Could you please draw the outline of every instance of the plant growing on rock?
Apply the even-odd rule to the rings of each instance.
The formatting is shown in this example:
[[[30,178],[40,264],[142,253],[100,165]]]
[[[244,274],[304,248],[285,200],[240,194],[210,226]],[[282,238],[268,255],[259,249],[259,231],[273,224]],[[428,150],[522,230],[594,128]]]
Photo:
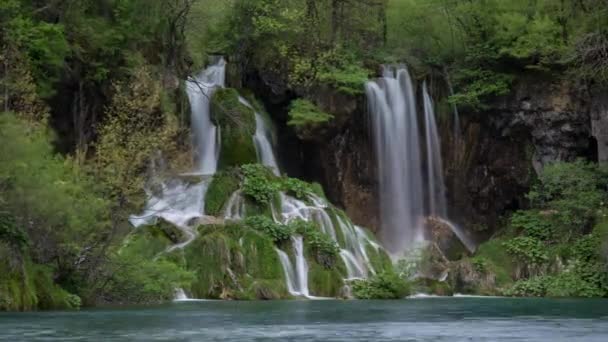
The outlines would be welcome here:
[[[352,288],[354,296],[359,299],[400,299],[405,297],[410,294],[409,284],[402,278],[392,272],[382,272],[368,279],[356,280],[352,282]]]
[[[275,243],[279,243],[288,240],[291,236],[293,232],[291,227],[274,222],[271,218],[264,216],[259,215],[246,218],[245,225],[266,235],[270,237]]]
[[[252,198],[257,202],[261,204],[269,204],[278,193],[280,186],[274,179],[275,178],[270,169],[260,164],[248,164],[241,167],[244,176],[243,187],[243,192]]]

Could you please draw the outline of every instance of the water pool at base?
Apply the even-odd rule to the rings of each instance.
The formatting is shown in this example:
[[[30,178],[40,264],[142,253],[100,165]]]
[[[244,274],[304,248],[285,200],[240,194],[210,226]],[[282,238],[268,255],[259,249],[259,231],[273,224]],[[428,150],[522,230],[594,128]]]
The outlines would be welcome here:
[[[303,300],[264,302],[228,302],[214,301],[174,303],[160,306],[94,309],[73,312],[0,313],[0,341],[269,341],[531,341],[608,341],[608,300],[480,298],[447,298],[421,298],[396,301],[347,301],[327,300],[319,301]]]

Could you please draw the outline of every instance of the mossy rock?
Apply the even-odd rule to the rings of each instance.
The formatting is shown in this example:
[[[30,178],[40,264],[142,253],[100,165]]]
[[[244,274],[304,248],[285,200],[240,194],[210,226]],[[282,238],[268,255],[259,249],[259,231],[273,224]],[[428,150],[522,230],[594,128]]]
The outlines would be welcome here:
[[[193,296],[197,298],[228,299],[276,299],[289,297],[284,284],[284,277],[281,265],[272,240],[261,234],[240,224],[223,225],[199,227],[200,236],[183,250],[183,260],[186,268],[196,272],[196,279],[192,282],[190,289]]]
[[[370,244],[366,245],[366,251],[373,269],[378,273],[385,272],[392,272],[394,269],[392,261],[389,256],[384,250],[380,248],[376,249],[375,247]]]
[[[340,296],[344,283],[344,279],[346,276],[346,268],[341,258],[337,258],[334,264],[331,268],[327,268],[319,264],[312,258],[307,258],[309,263],[308,284],[309,290],[312,295],[324,297],[336,297]]]
[[[222,171],[215,174],[209,186],[205,196],[205,214],[213,216],[220,216],[226,204],[234,192],[238,190],[241,182],[239,172],[238,174],[238,169],[232,169],[230,170]]]
[[[235,89],[229,88],[219,89],[212,95],[211,102],[211,119],[220,129],[221,143],[222,149],[220,154],[219,165],[219,169],[226,169],[232,166],[237,166],[257,162],[257,156],[253,138],[256,127],[254,110],[239,101],[239,94]]]

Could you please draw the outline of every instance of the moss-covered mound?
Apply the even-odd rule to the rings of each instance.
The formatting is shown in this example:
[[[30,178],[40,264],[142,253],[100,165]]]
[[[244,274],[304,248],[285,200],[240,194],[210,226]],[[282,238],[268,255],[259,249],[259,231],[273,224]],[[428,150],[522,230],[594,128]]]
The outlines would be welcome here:
[[[239,169],[231,169],[216,173],[207,190],[205,197],[205,214],[213,216],[221,216],[224,207],[233,193],[239,189],[241,181],[241,174]]]
[[[211,99],[211,116],[212,120],[220,129],[221,143],[222,149],[220,155],[219,168],[222,169],[256,162],[257,158],[256,151],[252,136],[255,134],[256,127],[254,110],[239,101],[239,94],[235,89],[229,88],[216,90]]]
[[[203,226],[199,228],[199,237],[182,251],[175,252],[179,255],[186,269],[196,272],[196,276],[189,289],[192,296],[198,298],[227,299],[277,299],[289,297],[286,289],[282,268],[272,240],[268,237],[242,224],[229,224],[224,226]]]

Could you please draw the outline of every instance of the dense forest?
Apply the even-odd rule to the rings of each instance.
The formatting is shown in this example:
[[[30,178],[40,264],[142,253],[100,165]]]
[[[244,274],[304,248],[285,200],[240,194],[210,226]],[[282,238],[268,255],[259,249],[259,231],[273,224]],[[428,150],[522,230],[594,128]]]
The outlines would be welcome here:
[[[289,226],[271,222],[264,209],[280,191],[318,194],[347,212],[357,225],[369,223],[350,211],[340,192],[332,189],[322,157],[300,169],[304,159],[322,149],[338,131],[367,131],[365,116],[352,115],[347,106],[365,104],[365,83],[380,74],[381,65],[407,65],[416,82],[427,81],[436,104],[450,202],[468,183],[462,180],[477,148],[493,140],[473,141],[499,115],[501,103],[530,84],[559,84],[576,93],[572,97],[591,105],[608,87],[608,3],[603,0],[175,0],[3,0],[0,9],[0,310],[59,309],[110,303],[145,303],[171,300],[177,287],[219,298],[281,298],[270,279],[282,278],[281,270],[263,263],[295,231],[303,236],[316,256],[309,280],[323,294],[339,296],[334,280],[340,249],[323,233],[298,221]],[[500,193],[515,191],[516,203],[471,214],[455,206],[452,211],[460,213],[466,230],[479,245],[475,254],[460,249],[455,256],[440,256],[428,249],[414,266],[405,260],[392,267],[380,253],[372,263],[385,270],[352,286],[356,298],[399,298],[416,286],[442,294],[458,292],[527,296],[606,297],[608,293],[608,173],[596,151],[585,148],[534,164],[535,135],[531,142],[515,139],[508,144],[521,146],[526,172],[512,176],[526,183],[508,190],[509,184],[494,184]],[[184,81],[207,66],[212,55],[227,59],[226,82],[232,88],[217,92],[212,100],[213,121],[222,127],[223,151],[232,151],[230,157],[223,157],[207,196],[207,214],[217,217],[231,191],[240,189],[260,207],[259,214],[248,218],[240,225],[227,222],[201,226],[198,240],[180,256],[153,257],[167,246],[180,241],[180,232],[162,222],[148,229],[132,227],[128,216],[143,211],[155,176],[150,169],[163,160],[162,178],[192,170],[191,110]],[[273,122],[287,176],[274,176],[246,155],[245,142],[231,147],[229,138],[240,135],[229,127],[248,126],[233,87]],[[225,267],[216,265],[235,263],[234,245],[226,260],[222,251],[251,230],[264,237],[256,240],[261,280],[248,283],[232,273],[238,266]],[[445,266],[450,269],[449,279],[413,279],[412,267],[434,269]],[[195,260],[196,267],[185,267],[182,259]],[[535,98],[536,89],[523,97]],[[348,147],[356,154],[359,144]]]

